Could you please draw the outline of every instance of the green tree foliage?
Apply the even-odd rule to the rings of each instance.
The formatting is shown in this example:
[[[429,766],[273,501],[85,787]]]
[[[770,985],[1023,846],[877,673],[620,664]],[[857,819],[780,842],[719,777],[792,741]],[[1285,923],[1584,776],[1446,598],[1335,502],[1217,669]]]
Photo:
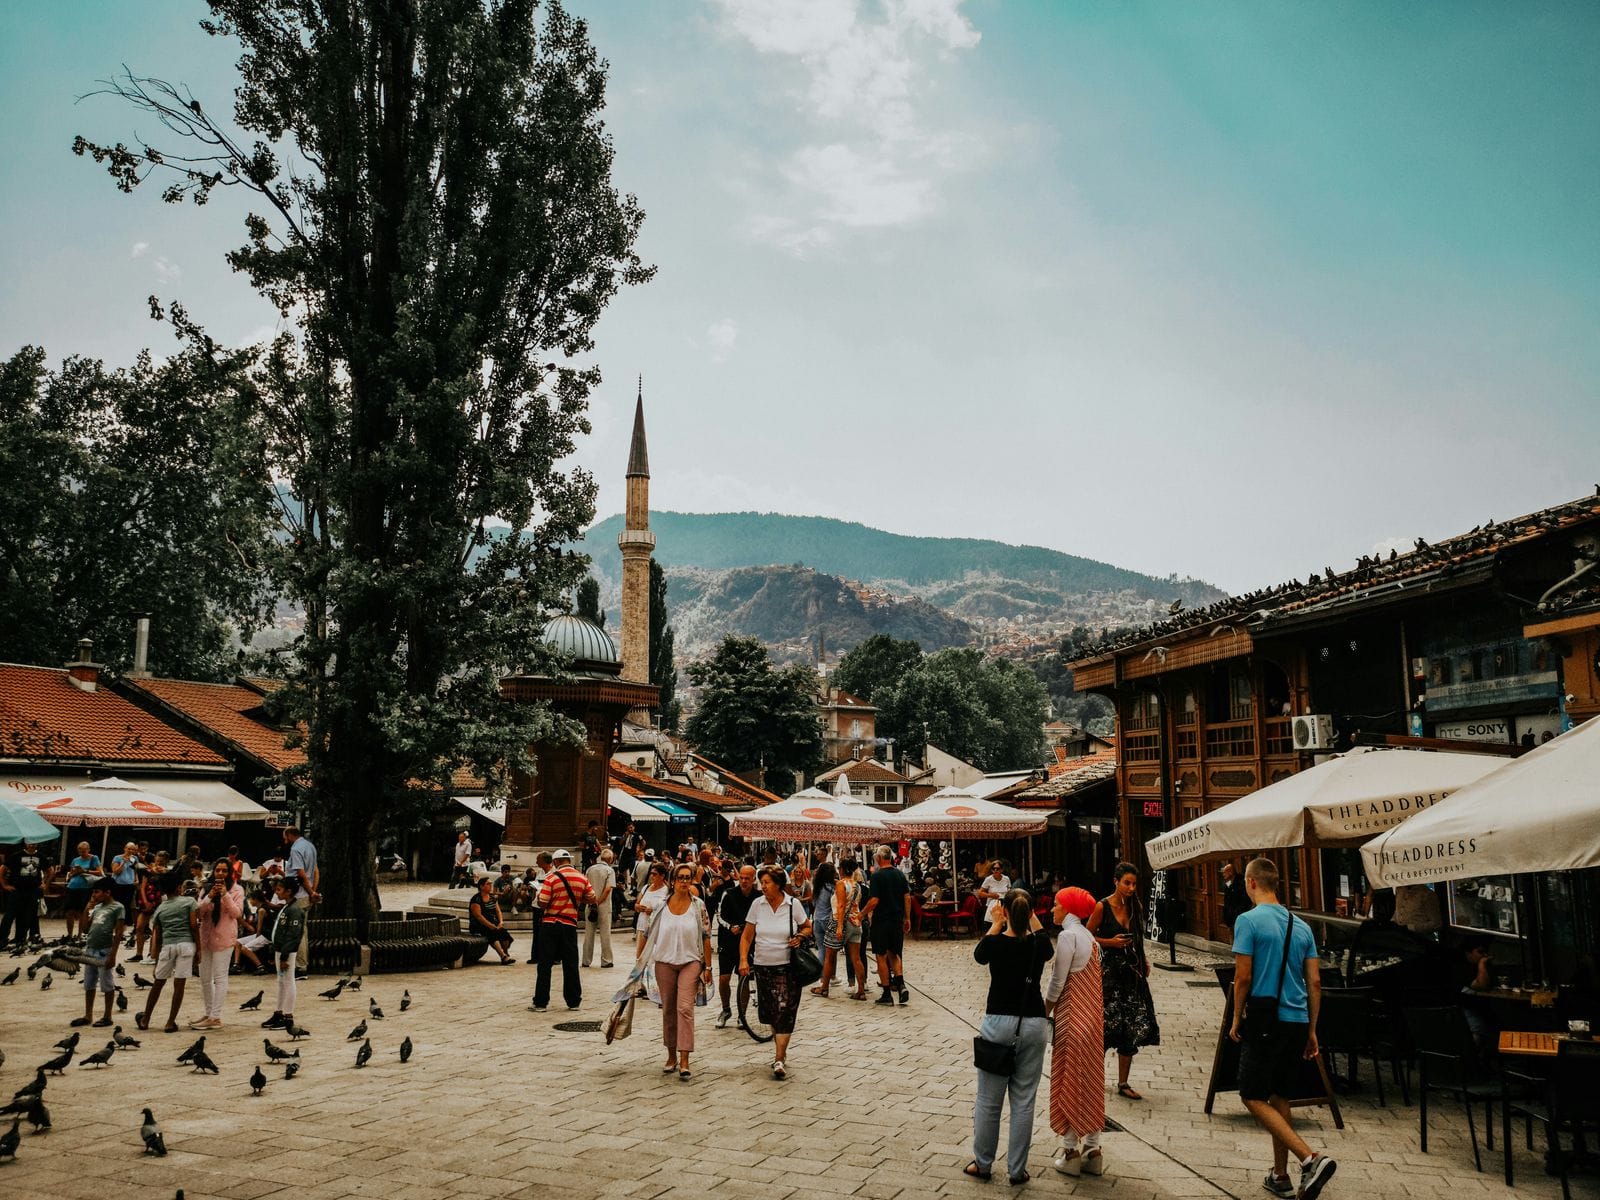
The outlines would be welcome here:
[[[1075,688],[1069,664],[1079,658],[1092,654],[1101,643],[1118,639],[1130,630],[1120,627],[1101,631],[1080,625],[1072,628],[1063,638],[1057,650],[1031,662],[1034,672],[1046,689],[1055,715],[1092,732],[1104,734],[1114,731],[1114,708],[1109,700],[1099,695],[1078,692]]]
[[[598,581],[590,575],[586,575],[577,585],[575,611],[577,616],[585,619],[602,628],[605,624],[605,612],[601,609],[599,598],[600,590]]]
[[[661,566],[652,558],[650,564],[650,601],[649,624],[650,646],[650,681],[660,689],[661,702],[657,715],[658,725],[671,733],[678,730],[681,714],[681,704],[676,697],[677,672],[674,661],[675,632],[667,619],[667,581]]]
[[[644,213],[611,185],[613,148],[602,124],[607,66],[558,0],[462,0],[210,0],[206,31],[237,44],[240,77],[230,121],[175,84],[127,74],[107,87],[180,141],[176,147],[74,144],[106,167],[124,191],[163,171],[166,200],[204,202],[219,188],[239,191],[256,207],[229,262],[284,314],[288,328],[262,364],[258,429],[282,489],[284,541],[268,566],[306,616],[305,632],[282,662],[284,715],[305,727],[308,791],[330,915],[371,915],[377,906],[373,870],[377,834],[430,808],[455,766],[470,763],[496,783],[507,765],[529,766],[529,742],[578,735],[573,723],[499,695],[505,672],[549,667],[541,626],[583,575],[584,559],[562,552],[593,517],[593,480],[567,465],[600,372],[589,360],[595,322],[618,289],[651,276],[633,249]],[[492,538],[495,523],[516,532]]]
[[[834,685],[872,703],[896,687],[907,673],[917,666],[923,657],[920,645],[916,641],[898,639],[886,634],[876,634],[862,642],[842,657],[830,680]]]
[[[878,732],[914,754],[920,752],[926,740],[986,771],[1028,768],[1041,764],[1044,752],[1042,726],[1046,716],[1047,693],[1030,670],[1005,659],[987,659],[976,649],[960,648],[940,651],[927,656],[873,702],[879,707]]]
[[[131,664],[134,615],[149,614],[153,631],[149,667],[156,674],[203,679],[221,679],[234,663],[234,636],[264,621],[268,604],[261,582],[259,557],[269,495],[259,445],[248,433],[248,414],[255,400],[244,357],[198,345],[157,364],[146,352],[131,369],[109,371],[99,362],[73,357],[51,372],[42,349],[26,346],[0,367],[0,628],[0,660],[56,665],[73,656],[77,638],[91,638],[96,658],[120,670]]]
[[[685,724],[685,735],[706,756],[738,772],[765,766],[768,773],[806,771],[820,762],[823,731],[816,701],[819,683],[813,670],[800,664],[775,670],[766,649],[757,639],[726,637],[712,658],[687,667],[690,678],[700,688],[700,704]]]

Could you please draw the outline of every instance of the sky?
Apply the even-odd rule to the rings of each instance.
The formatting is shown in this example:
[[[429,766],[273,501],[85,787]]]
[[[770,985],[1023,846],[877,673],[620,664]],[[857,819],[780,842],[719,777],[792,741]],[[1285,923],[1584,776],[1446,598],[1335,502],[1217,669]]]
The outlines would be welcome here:
[[[1589,3],[1339,3],[1011,0],[569,0],[611,66],[607,123],[616,143],[615,179],[648,213],[639,247],[659,275],[615,300],[596,331],[602,384],[579,459],[601,483],[597,517],[620,510],[636,377],[644,377],[654,508],[687,511],[758,510],[833,516],[908,534],[982,537],[1051,547],[1159,575],[1194,575],[1236,592],[1591,493],[1600,470],[1600,6]],[[219,195],[204,209],[165,207],[152,187],[127,196],[69,146],[75,133],[106,140],[153,133],[110,99],[83,96],[121,66],[186,82],[213,109],[228,101],[235,52],[198,31],[199,0],[0,5],[0,104],[9,143],[0,191],[0,354],[30,343],[125,364],[143,346],[171,349],[144,298],[178,299],[220,339],[267,337],[275,315],[221,259],[241,239],[242,201]]]

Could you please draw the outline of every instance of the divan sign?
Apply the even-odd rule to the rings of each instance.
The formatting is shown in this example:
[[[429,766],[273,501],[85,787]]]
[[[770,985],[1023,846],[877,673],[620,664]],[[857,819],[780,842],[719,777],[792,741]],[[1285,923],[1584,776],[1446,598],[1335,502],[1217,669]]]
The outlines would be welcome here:
[[[1403,795],[1375,800],[1332,805],[1314,810],[1314,827],[1318,836],[1324,838],[1350,837],[1369,833],[1376,834],[1392,827],[1446,798],[1451,792],[1440,790],[1435,792]]]

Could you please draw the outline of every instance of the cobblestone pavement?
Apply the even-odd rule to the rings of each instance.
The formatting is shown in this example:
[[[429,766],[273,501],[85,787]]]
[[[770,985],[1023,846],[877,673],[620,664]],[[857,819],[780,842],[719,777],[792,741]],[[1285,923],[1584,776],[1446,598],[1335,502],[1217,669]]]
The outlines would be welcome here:
[[[224,1027],[207,1038],[220,1075],[196,1075],[173,1061],[194,1034],[136,1033],[129,1012],[121,1023],[145,1043],[102,1069],[74,1065],[45,1089],[55,1129],[23,1139],[16,1161],[0,1164],[0,1197],[168,1199],[180,1186],[188,1199],[279,1197],[312,1200],[549,1196],[556,1186],[581,1197],[858,1196],[873,1199],[1010,1192],[999,1176],[988,1186],[966,1179],[974,1082],[969,1049],[986,984],[965,940],[913,941],[908,952],[912,1005],[897,1009],[805,997],[784,1083],[769,1078],[767,1054],[740,1031],[711,1029],[712,1011],[702,1010],[693,1082],[662,1076],[656,1011],[641,1009],[633,1038],[606,1048],[599,1034],[556,1032],[560,1021],[603,1018],[610,993],[622,984],[631,947],[619,935],[617,967],[585,971],[582,1011],[528,1012],[533,968],[520,964],[368,978],[362,991],[331,1002],[315,998],[328,980],[303,983],[297,1018],[313,1035],[300,1044],[304,1070],[291,1082],[271,1068],[264,1096],[252,1097],[247,1080],[262,1054],[259,1021],[272,1009],[271,979],[234,977]],[[1222,1195],[1260,1197],[1266,1144],[1232,1096],[1219,1097],[1216,1116],[1201,1113],[1220,1000],[1215,989],[1187,987],[1189,976],[1156,974],[1164,1044],[1138,1056],[1134,1077],[1146,1101],[1108,1100],[1108,1113],[1127,1130],[1106,1135],[1109,1174],[1070,1182],[1053,1172],[1044,1092],[1038,1113],[1029,1194],[1103,1196],[1113,1200]],[[1342,1133],[1322,1109],[1301,1118],[1309,1140],[1336,1155],[1341,1167],[1326,1197],[1403,1194],[1417,1198],[1490,1192],[1547,1198],[1558,1194],[1535,1156],[1519,1150],[1517,1192],[1504,1192],[1495,1155],[1475,1174],[1460,1112],[1439,1108],[1429,1156],[1418,1153],[1415,1107],[1378,1108],[1363,1096],[1350,1099]],[[24,977],[0,992],[0,1086],[20,1089],[81,1009],[81,989],[63,977],[47,992]],[[371,1023],[373,1062],[359,1071],[347,1035],[372,996],[389,1016]],[[164,1127],[170,1154],[161,1160],[141,1155],[139,1110],[148,1103]],[[235,1011],[265,983],[269,992],[259,1016]],[[103,1043],[104,1030],[86,1030],[78,1058]],[[410,1064],[400,1065],[396,1048],[407,1035],[417,1046]],[[182,1019],[198,1013],[198,986],[192,983]],[[414,998],[409,1013],[397,1009],[402,988]],[[0,958],[0,977],[22,961]]]

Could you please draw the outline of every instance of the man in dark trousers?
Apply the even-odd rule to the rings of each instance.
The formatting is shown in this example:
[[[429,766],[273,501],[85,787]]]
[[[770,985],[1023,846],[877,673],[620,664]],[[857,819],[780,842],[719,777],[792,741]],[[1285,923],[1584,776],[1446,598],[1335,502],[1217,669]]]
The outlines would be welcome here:
[[[910,997],[903,975],[903,954],[905,937],[910,932],[909,884],[905,876],[894,864],[893,851],[886,845],[878,848],[875,855],[876,868],[868,881],[868,901],[861,911],[862,927],[869,931],[871,949],[877,957],[878,971],[882,993],[876,1004],[894,1006],[896,993],[902,1006],[909,1004]]]
[[[1316,1028],[1321,996],[1320,967],[1314,935],[1305,922],[1294,919],[1278,901],[1278,867],[1266,858],[1255,858],[1246,866],[1245,883],[1253,908],[1239,916],[1234,927],[1235,976],[1230,1037],[1240,1045],[1238,1089],[1247,1109],[1272,1139],[1273,1165],[1262,1186],[1277,1197],[1314,1200],[1336,1170],[1335,1160],[1313,1150],[1293,1131],[1290,1103],[1305,1060],[1317,1059],[1319,1051]],[[1250,999],[1276,1001],[1276,1018],[1245,1018]],[[1292,1150],[1300,1167],[1298,1187],[1287,1174],[1287,1155]]]
[[[541,1012],[549,1005],[552,969],[558,960],[562,966],[564,1000],[569,1009],[576,1009],[581,1005],[582,988],[579,964],[578,924],[585,907],[596,902],[587,877],[573,867],[570,853],[562,848],[553,854],[552,868],[541,883],[538,904],[543,914],[539,927],[540,949],[532,1011]]]
[[[1250,910],[1251,906],[1243,876],[1239,872],[1234,861],[1230,859],[1222,862],[1219,873],[1222,885],[1222,924],[1228,928],[1231,936],[1237,917]]]
[[[722,1007],[716,1022],[717,1029],[725,1028],[731,1019],[731,977],[738,967],[739,944],[751,906],[757,894],[757,872],[753,865],[745,864],[739,869],[737,885],[723,888],[717,907],[717,933],[719,991]]]

